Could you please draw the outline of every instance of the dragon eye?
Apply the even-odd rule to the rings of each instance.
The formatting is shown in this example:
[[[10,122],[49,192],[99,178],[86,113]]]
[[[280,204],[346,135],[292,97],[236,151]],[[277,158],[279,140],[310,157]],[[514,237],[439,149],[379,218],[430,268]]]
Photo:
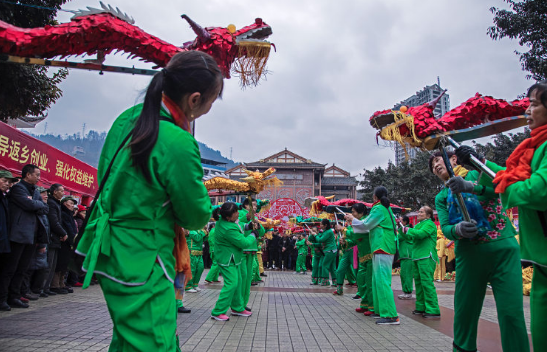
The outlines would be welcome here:
[[[232,34],[234,34],[236,31],[236,26],[232,24],[229,24],[227,27],[228,31]]]

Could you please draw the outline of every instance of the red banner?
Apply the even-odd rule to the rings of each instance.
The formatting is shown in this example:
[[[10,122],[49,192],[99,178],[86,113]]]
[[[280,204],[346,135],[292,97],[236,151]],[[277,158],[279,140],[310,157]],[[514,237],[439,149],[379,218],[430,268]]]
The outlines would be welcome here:
[[[0,167],[10,171],[15,175],[20,176],[23,166],[27,164],[33,164],[39,167],[41,171],[41,179],[39,185],[50,187],[48,186],[54,183],[60,183],[68,191],[77,193],[83,196],[94,196],[98,188],[96,177],[98,171],[93,167],[47,144],[4,123],[0,122]]]

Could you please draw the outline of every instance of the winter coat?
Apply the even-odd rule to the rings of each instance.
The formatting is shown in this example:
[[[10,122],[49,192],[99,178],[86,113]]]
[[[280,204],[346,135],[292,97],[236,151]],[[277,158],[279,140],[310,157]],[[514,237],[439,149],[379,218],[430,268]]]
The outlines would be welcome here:
[[[23,179],[11,188],[9,195],[10,219],[10,230],[9,239],[10,241],[22,244],[47,243],[48,238],[37,238],[38,235],[43,236],[44,232],[36,230],[40,227],[38,216],[40,214],[47,214],[48,206],[43,201],[36,187],[27,183]]]
[[[61,239],[68,234],[66,233],[61,223],[61,205],[59,200],[50,197],[48,200],[48,204],[49,208],[48,217],[49,222],[51,231],[50,232],[50,244],[49,248],[57,248],[57,249],[61,247]]]
[[[9,234],[9,210],[7,197],[0,191],[0,253],[10,253]]]
[[[66,207],[63,205],[61,205],[61,214],[62,226],[63,228],[66,232],[68,236],[67,241],[69,245],[73,245],[75,237],[77,233],[76,224],[73,216],[74,212],[70,210]]]

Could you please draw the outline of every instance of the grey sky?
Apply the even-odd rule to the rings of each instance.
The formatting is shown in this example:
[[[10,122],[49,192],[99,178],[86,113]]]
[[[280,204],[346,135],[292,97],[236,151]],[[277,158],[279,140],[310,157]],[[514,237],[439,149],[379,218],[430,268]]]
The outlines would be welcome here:
[[[355,174],[361,172],[364,167],[384,166],[395,155],[390,148],[376,146],[375,132],[367,120],[374,111],[390,107],[440,78],[442,86],[449,91],[452,109],[478,92],[498,98],[513,99],[524,92],[532,82],[526,80],[514,50],[519,48],[516,41],[492,41],[486,34],[487,27],[493,23],[489,7],[505,5],[502,0],[369,0],[328,1],[320,0],[232,1],[164,0],[160,2],[127,0],[107,2],[134,17],[137,26],[149,33],[178,46],[196,37],[179,15],[184,13],[203,26],[226,26],[232,22],[238,28],[251,24],[259,16],[274,29],[270,40],[277,45],[277,53],[272,52],[268,65],[271,74],[256,88],[241,90],[237,78],[226,80],[223,99],[215,103],[210,113],[198,120],[196,138],[228,156],[232,146],[234,159],[241,161],[255,161],[287,148],[316,162],[335,164]],[[64,95],[49,112],[47,132],[65,134],[80,131],[83,123],[90,129],[101,131],[108,130],[114,119],[124,110],[136,102],[150,78],[110,73],[101,76],[95,72],[72,70],[67,80],[61,85]],[[145,67],[151,66],[138,61],[130,61],[120,54],[107,57],[106,64]],[[75,0],[64,5],[67,10],[100,5],[89,0]],[[68,14],[59,13],[60,22],[68,21]],[[43,133],[43,123],[34,132]]]

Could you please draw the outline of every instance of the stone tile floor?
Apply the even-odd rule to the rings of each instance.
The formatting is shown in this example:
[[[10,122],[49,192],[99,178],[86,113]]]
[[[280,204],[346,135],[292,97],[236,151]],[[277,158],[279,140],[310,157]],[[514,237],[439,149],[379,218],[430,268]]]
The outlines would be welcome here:
[[[185,294],[185,306],[192,309],[191,314],[179,314],[178,331],[182,351],[189,351],[374,351],[378,352],[397,351],[451,351],[451,331],[454,283],[436,283],[443,312],[442,324],[431,324],[411,315],[412,303],[397,300],[401,326],[377,326],[375,320],[354,312],[359,302],[351,299],[356,289],[346,289],[346,294],[340,297],[331,295],[334,289],[309,285],[310,275],[295,275],[291,272],[267,271],[268,276],[263,283],[252,288],[250,303],[253,313],[250,318],[232,317],[229,322],[218,322],[210,319],[210,312],[216,301],[222,284],[200,284],[202,292]],[[0,351],[107,351],[110,343],[112,324],[99,286],[92,286],[86,290],[77,289],[70,295],[44,298],[32,303],[30,309],[14,309],[10,312],[0,312]],[[497,324],[494,298],[489,290],[481,317],[481,324]],[[483,351],[496,351],[497,347],[487,343],[486,335],[483,343],[479,331],[479,349]],[[396,295],[400,293],[400,281],[398,276],[393,276],[393,288]],[[524,296],[526,320],[529,327],[529,298]],[[203,281],[208,270],[202,276]]]

